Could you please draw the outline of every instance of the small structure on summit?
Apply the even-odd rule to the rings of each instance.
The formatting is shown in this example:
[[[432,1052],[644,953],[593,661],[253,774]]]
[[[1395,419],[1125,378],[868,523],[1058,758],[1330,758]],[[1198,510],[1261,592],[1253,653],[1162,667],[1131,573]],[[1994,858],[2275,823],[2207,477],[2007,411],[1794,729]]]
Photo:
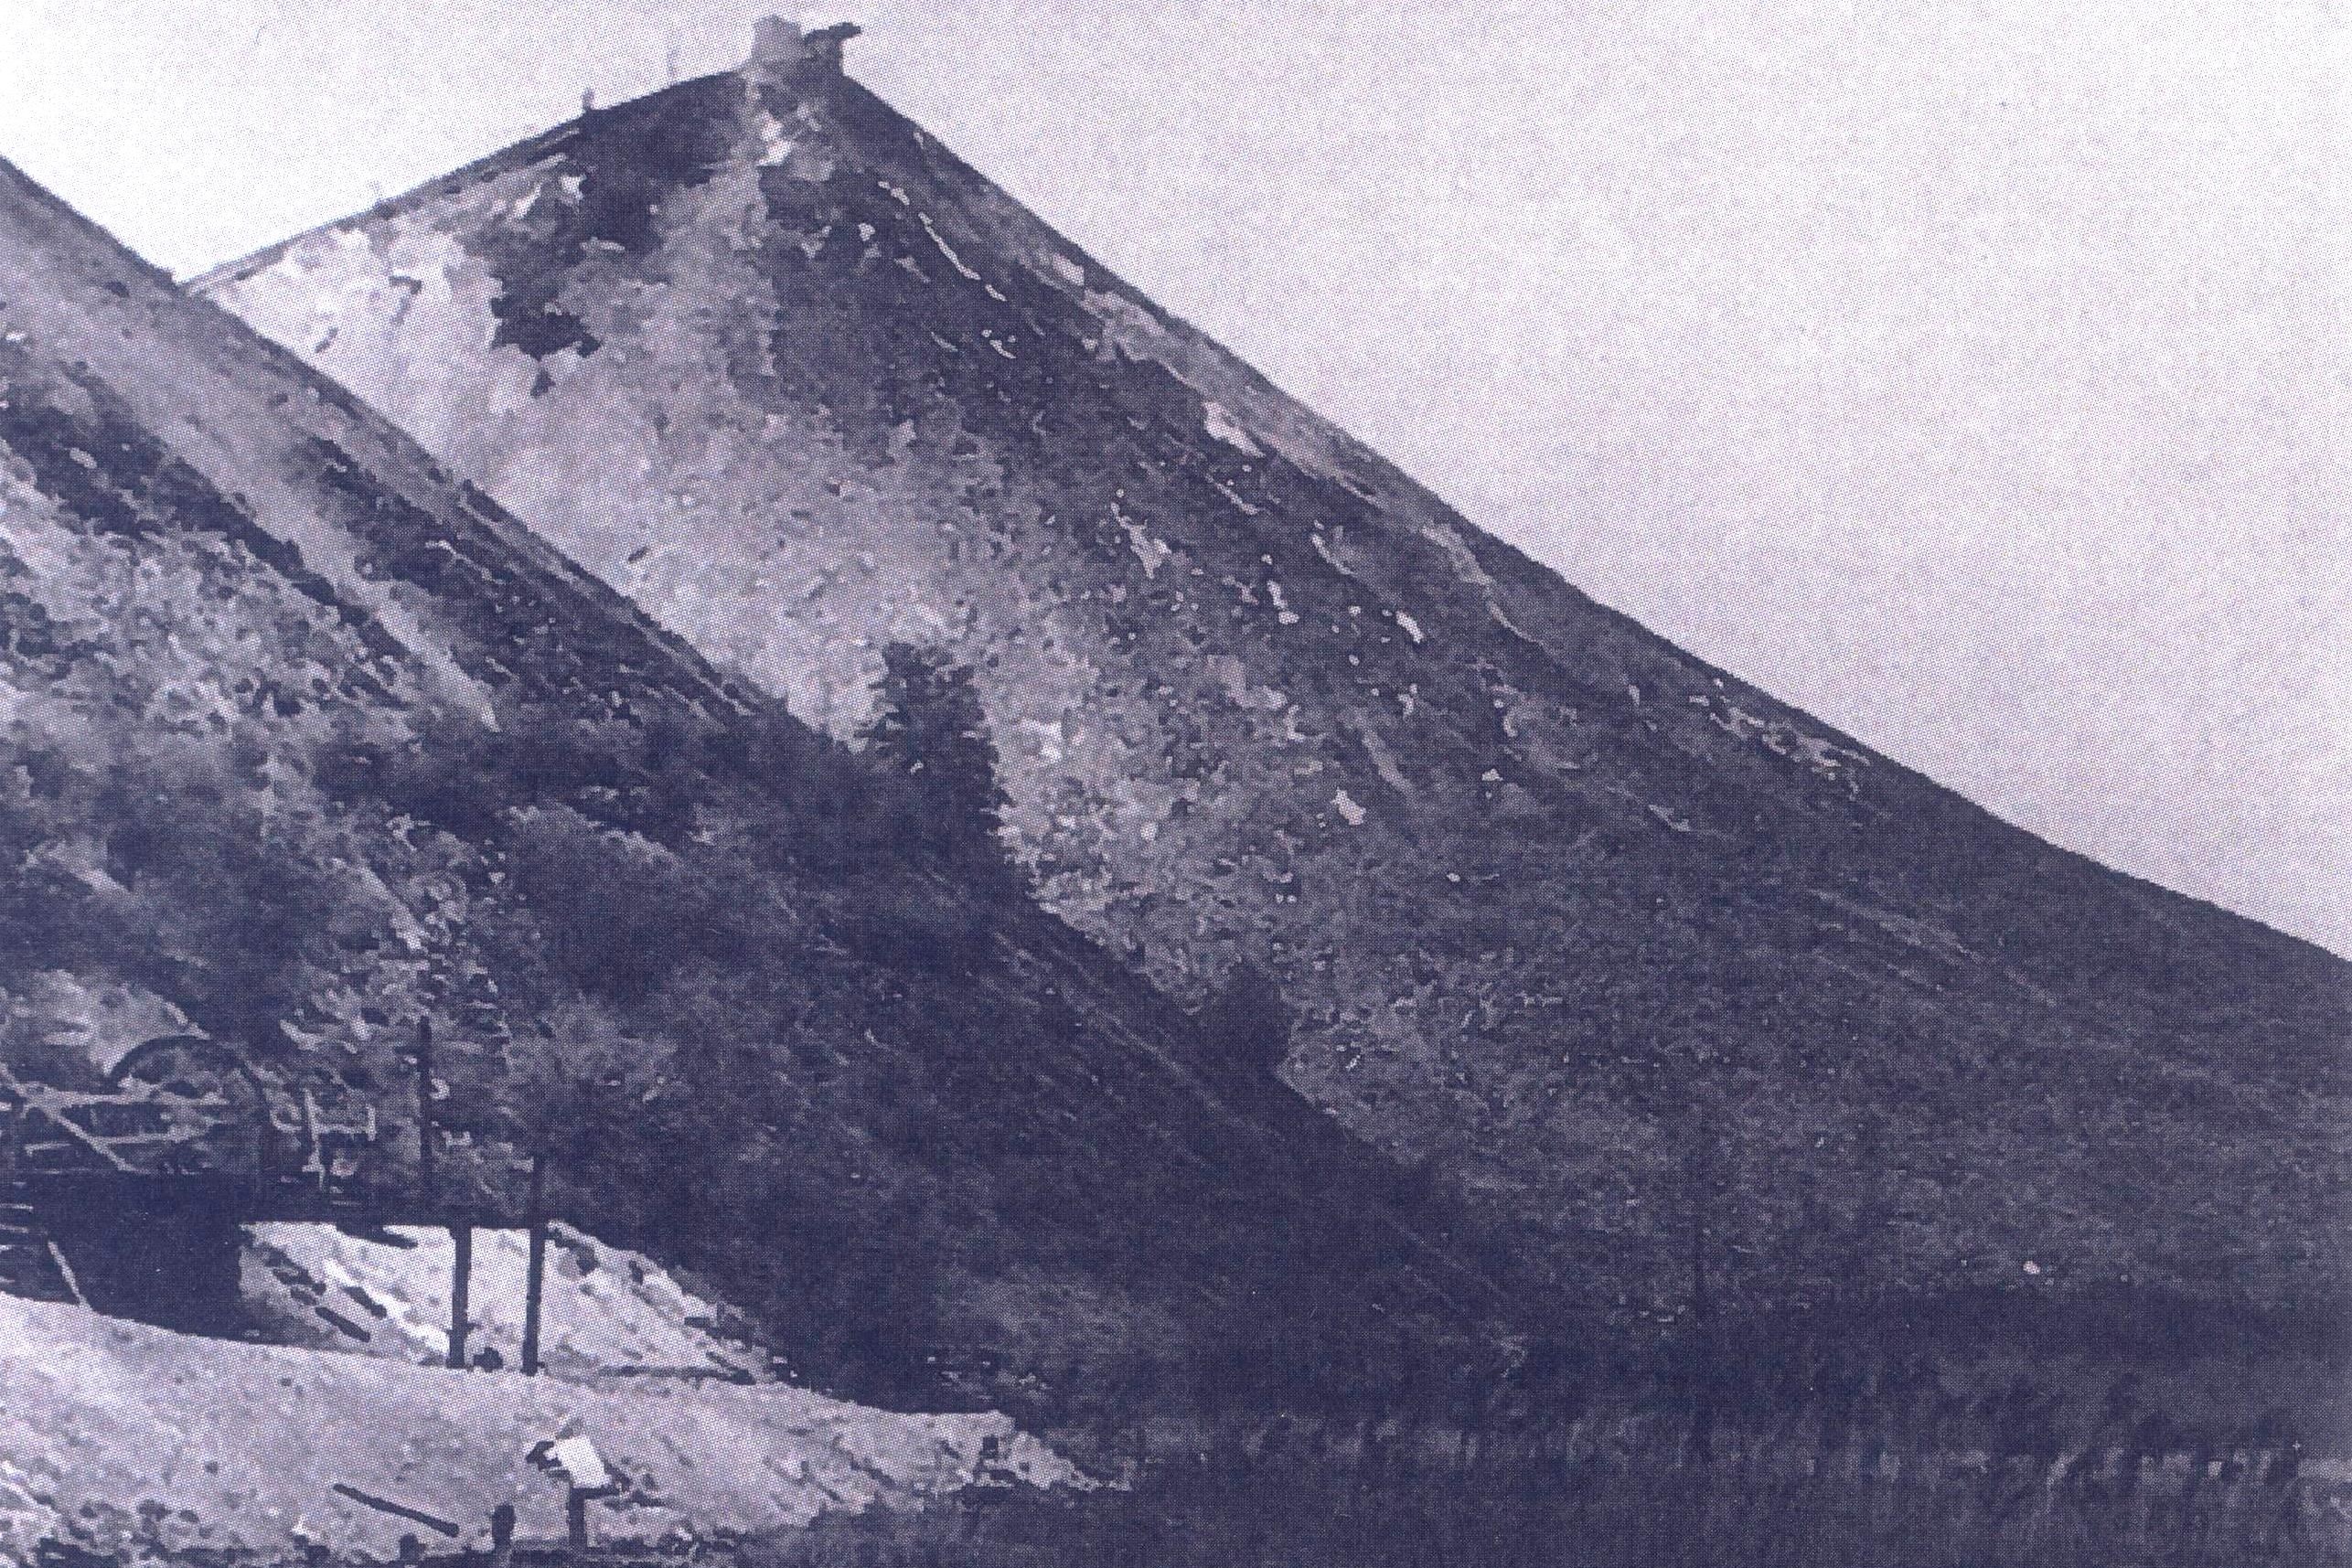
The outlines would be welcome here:
[[[806,33],[796,21],[772,15],[756,22],[748,69],[755,75],[779,80],[809,74],[840,74],[844,69],[844,47],[849,39],[860,36],[863,30],[854,23],[841,23]]]

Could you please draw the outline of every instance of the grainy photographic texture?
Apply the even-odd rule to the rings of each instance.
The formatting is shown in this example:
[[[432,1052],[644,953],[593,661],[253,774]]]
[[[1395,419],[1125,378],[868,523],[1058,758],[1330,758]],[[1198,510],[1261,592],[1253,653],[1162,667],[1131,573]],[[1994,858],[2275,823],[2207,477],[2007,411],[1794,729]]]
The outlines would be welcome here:
[[[2347,615],[2341,24],[2322,13],[2048,19],[1988,3],[1954,16],[1297,5],[826,17],[590,4],[26,7],[5,23],[0,230],[0,1552],[43,1564],[704,1561],[731,1564],[2316,1564],[2352,1562]],[[182,143],[69,133],[91,113],[244,149],[216,198],[142,183]],[[1082,244],[906,112],[921,104],[1084,222]],[[1461,510],[1308,403],[1374,421]],[[423,180],[317,228],[359,176]],[[1302,401],[1220,341],[1264,342]]]

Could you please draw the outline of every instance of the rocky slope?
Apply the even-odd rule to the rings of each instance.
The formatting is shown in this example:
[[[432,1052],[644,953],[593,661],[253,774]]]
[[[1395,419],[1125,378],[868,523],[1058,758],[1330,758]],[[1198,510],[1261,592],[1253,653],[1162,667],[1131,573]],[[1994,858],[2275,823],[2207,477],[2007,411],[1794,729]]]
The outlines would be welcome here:
[[[1695,1213],[1716,1301],[1814,1302],[1974,1282],[2043,1293],[2096,1282],[2304,1303],[2340,1298],[2345,1283],[2347,966],[2312,947],[2056,850],[1628,622],[1487,535],[1085,255],[812,50],[779,48],[750,67],[588,116],[397,200],[203,279],[202,291],[340,379],[713,661],[843,739],[865,724],[888,645],[917,644],[973,669],[1000,757],[1007,838],[1048,904],[1191,1002],[1218,997],[1245,965],[1274,979],[1291,1016],[1288,1079],[1352,1127],[1508,1216],[1568,1304],[1669,1318],[1690,1308]]]
[[[0,1059],[19,1074],[77,1087],[143,1030],[207,1035],[241,1051],[282,1094],[376,1110],[378,1176],[405,1185],[416,1136],[409,1047],[419,1019],[435,1026],[443,1197],[518,1213],[523,1150],[551,1152],[557,1211],[700,1273],[774,1333],[796,1367],[832,1384],[910,1400],[1071,1390],[1073,1369],[1147,1380],[1211,1360],[1283,1375],[1301,1346],[1468,1323],[1476,1285],[1345,1173],[1372,1160],[1248,1112],[1193,1071],[1185,1017],[1020,896],[1008,880],[932,851],[900,777],[830,746],[710,667],[333,385],[143,264],[14,170],[0,164]]]

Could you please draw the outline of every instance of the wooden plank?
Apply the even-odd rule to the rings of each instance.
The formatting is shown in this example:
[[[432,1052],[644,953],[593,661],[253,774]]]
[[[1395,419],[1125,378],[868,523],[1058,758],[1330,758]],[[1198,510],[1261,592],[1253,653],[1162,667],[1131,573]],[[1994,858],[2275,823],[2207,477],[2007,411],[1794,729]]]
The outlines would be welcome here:
[[[367,1492],[345,1483],[337,1482],[330,1488],[336,1493],[369,1508],[403,1520],[422,1525],[450,1539],[455,1539],[463,1533],[460,1525],[433,1515]]]

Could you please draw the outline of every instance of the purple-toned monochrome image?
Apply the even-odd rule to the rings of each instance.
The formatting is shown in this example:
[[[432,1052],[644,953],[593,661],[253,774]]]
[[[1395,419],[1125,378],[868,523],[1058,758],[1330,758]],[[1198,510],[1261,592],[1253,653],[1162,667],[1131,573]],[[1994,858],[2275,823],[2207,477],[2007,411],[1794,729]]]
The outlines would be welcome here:
[[[2352,27],[2335,5],[1381,4],[1381,0],[0,0],[0,1562],[37,1568],[2352,1568]]]

